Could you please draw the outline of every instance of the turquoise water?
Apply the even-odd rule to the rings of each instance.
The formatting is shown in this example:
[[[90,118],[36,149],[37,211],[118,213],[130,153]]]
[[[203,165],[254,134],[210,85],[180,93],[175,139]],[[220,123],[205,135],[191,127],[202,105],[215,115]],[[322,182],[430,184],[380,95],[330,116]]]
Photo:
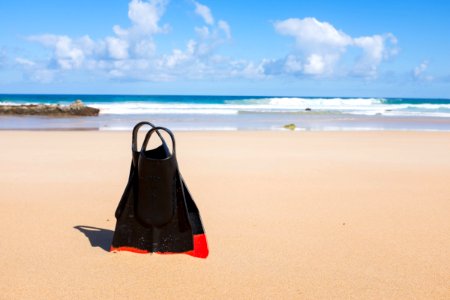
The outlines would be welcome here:
[[[354,98],[328,97],[324,98],[314,97],[289,97],[245,96],[201,96],[183,95],[179,96],[135,95],[10,95],[0,94],[0,103],[9,104],[43,103],[52,104],[68,104],[76,100],[80,99],[88,105],[100,108],[103,114],[144,114],[149,113],[202,114],[234,114],[242,112],[277,113],[283,113],[302,112],[307,108],[320,112],[335,113],[343,113],[367,115],[414,116],[450,117],[450,99],[440,99],[384,98]]]
[[[0,104],[23,104],[38,103],[66,105],[80,98],[86,104],[100,109],[100,116],[93,118],[56,118],[34,117],[1,117],[0,129],[90,128],[95,129],[129,129],[135,121],[145,119],[169,125],[178,129],[194,130],[199,129],[223,130],[244,129],[278,129],[288,123],[298,123],[299,129],[312,130],[352,130],[381,129],[450,130],[450,99],[374,98],[340,97],[299,97],[257,96],[206,96],[184,95],[165,96],[151,95],[14,95],[0,94]]]

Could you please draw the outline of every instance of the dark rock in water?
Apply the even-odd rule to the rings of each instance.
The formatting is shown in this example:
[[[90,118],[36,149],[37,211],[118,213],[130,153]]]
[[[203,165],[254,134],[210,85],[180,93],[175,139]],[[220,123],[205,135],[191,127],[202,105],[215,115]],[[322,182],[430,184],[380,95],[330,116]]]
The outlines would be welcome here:
[[[309,108],[306,108],[305,111],[311,111],[313,109]]]
[[[31,115],[54,116],[60,117],[69,116],[98,116],[100,110],[96,108],[91,107],[84,105],[81,100],[76,100],[71,104],[67,106],[61,106],[57,104],[53,105],[41,104],[17,105],[0,105],[0,115]]]

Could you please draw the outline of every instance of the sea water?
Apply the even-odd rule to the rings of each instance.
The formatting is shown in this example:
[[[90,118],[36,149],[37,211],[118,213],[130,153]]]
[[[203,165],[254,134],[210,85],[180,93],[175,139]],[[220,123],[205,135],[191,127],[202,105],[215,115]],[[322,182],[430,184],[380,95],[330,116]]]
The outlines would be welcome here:
[[[444,130],[450,130],[450,99],[373,98],[339,97],[294,97],[240,96],[150,95],[25,95],[12,95],[2,94],[0,98],[0,104],[18,105],[34,103],[67,105],[80,98],[86,105],[100,109],[100,115],[96,117],[83,117],[55,118],[31,116],[0,116],[0,129],[80,129],[127,130],[140,120],[146,120],[178,130],[275,130],[282,129],[285,124],[294,123],[299,130]]]

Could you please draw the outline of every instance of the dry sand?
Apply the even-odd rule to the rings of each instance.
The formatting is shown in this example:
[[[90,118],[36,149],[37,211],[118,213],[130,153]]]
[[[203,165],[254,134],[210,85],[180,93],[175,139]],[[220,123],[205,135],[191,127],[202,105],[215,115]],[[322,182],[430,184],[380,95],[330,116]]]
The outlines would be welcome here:
[[[183,255],[159,255],[107,252],[115,223],[114,211],[127,180],[130,157],[130,134],[123,132],[0,132],[0,299],[135,299],[194,298],[199,299],[238,298],[373,299],[450,298],[450,133],[384,132],[177,132],[179,165],[202,213],[210,248],[210,256],[205,260]],[[87,236],[73,227],[81,225],[102,229]]]

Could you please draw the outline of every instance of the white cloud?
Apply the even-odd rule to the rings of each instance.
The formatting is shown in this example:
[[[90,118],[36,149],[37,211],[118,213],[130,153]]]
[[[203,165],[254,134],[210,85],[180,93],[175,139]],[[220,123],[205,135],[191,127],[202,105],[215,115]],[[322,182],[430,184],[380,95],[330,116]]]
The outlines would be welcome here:
[[[212,15],[211,11],[209,7],[198,2],[194,1],[195,9],[195,13],[202,17],[205,23],[209,25],[213,25],[214,23],[214,19]]]
[[[159,24],[169,1],[163,0],[132,0],[129,4],[128,15],[132,25],[128,28],[122,28],[118,25],[113,26],[113,30],[116,36],[114,37],[107,37],[106,40],[110,57],[114,59],[120,59],[149,57],[156,52],[156,46],[153,40],[153,35],[160,33],[166,33],[169,27],[167,24],[161,25]]]
[[[357,60],[355,64],[352,68],[351,74],[366,77],[376,77],[378,68],[382,61],[396,54],[396,50],[395,45],[397,42],[396,38],[391,34],[356,37],[352,37],[344,32],[337,29],[329,23],[320,21],[314,18],[308,18],[300,19],[292,18],[281,21],[275,22],[274,26],[276,31],[280,34],[294,37],[296,44],[294,53],[297,57],[297,64],[303,64],[303,74],[307,75],[322,76],[331,76],[337,73],[337,66],[340,62],[343,55],[351,47],[362,50],[362,54]],[[289,71],[289,67],[285,70]]]
[[[106,37],[106,42],[109,55],[112,59],[119,59],[117,60],[129,58],[128,57],[128,52],[129,44],[126,40],[114,37],[108,37],[107,39]]]
[[[379,35],[359,37],[354,39],[353,42],[355,46],[359,47],[364,51],[360,58],[355,65],[353,70],[354,74],[360,75],[373,78],[377,76],[378,68],[382,61],[389,58],[397,53],[397,49],[395,46],[397,42],[396,38],[391,34],[384,35]]]
[[[349,36],[333,27],[332,25],[326,22],[321,22],[314,18],[307,18],[301,19],[291,18],[283,21],[279,21],[274,24],[276,31],[280,33],[280,34],[292,36],[296,38],[297,47],[301,49],[308,49],[312,51],[323,51],[325,46],[344,50],[347,45],[350,44],[352,39]]]
[[[193,1],[193,10],[203,18],[205,24],[194,28],[195,36],[187,41],[184,47],[178,47],[164,53],[157,53],[154,35],[168,32],[169,24],[161,24],[167,4],[167,0],[130,0],[128,9],[129,27],[113,26],[111,34],[102,38],[94,39],[87,35],[77,38],[61,35],[48,34],[31,36],[28,40],[41,44],[51,51],[50,59],[32,60],[22,57],[17,57],[15,63],[23,69],[30,79],[45,82],[56,79],[72,71],[90,72],[96,75],[121,80],[163,81],[181,79],[244,77],[249,78],[265,78],[273,76],[288,76],[305,77],[358,76],[368,78],[376,77],[379,66],[383,61],[396,54],[396,38],[391,34],[353,37],[338,29],[329,23],[319,21],[315,18],[289,19],[274,23],[275,30],[280,34],[289,36],[295,39],[295,48],[282,59],[265,59],[258,61],[235,59],[218,54],[217,49],[232,40],[231,26],[224,20],[220,19],[216,22],[208,6]],[[355,62],[349,68],[345,66],[349,60],[347,56],[343,59],[348,52]]]
[[[229,62],[232,67],[230,72],[230,76],[236,77],[240,77],[252,79],[263,79],[267,77],[264,73],[264,66],[267,62],[264,60],[258,63],[253,62],[244,60],[234,60]]]
[[[220,20],[218,23],[218,27],[224,32],[227,38],[227,39],[231,39],[231,29],[229,25],[226,21]]]
[[[417,77],[421,76],[426,70],[428,67],[428,63],[427,61],[423,61],[420,65],[414,68],[413,73],[414,76]]]
[[[129,8],[128,15],[130,19],[133,23],[133,26],[130,31],[134,30],[144,34],[152,34],[160,32],[164,30],[164,29],[160,27],[158,23],[165,10],[165,6],[167,5],[167,1],[163,0],[152,0],[149,2],[138,0],[132,0],[129,4]]]
[[[175,68],[176,66],[186,62],[193,59],[195,51],[196,51],[197,43],[193,40],[189,40],[186,46],[186,50],[184,51],[183,51],[179,49],[174,49],[171,54],[167,55],[162,59],[161,64],[162,66],[166,66],[169,68]]]
[[[52,69],[40,68],[37,63],[31,60],[24,58],[20,57],[16,57],[14,61],[23,68],[25,77],[32,81],[43,83],[49,83],[55,80],[57,71]]]
[[[52,50],[52,58],[48,61],[46,65],[34,63],[35,71],[46,69],[75,70],[102,70],[107,74],[113,77],[127,76],[127,72],[131,72],[130,66],[132,66],[142,70],[142,66],[148,66],[151,64],[146,59],[154,55],[156,48],[153,38],[154,34],[167,32],[168,25],[160,26],[160,20],[163,15],[167,1],[163,0],[131,0],[129,4],[128,15],[131,22],[131,26],[127,28],[123,28],[118,25],[113,26],[114,35],[96,40],[91,39],[88,35],[78,38],[73,38],[63,35],[57,35],[49,34],[30,36],[28,40],[39,43]],[[24,66],[24,61],[18,60],[18,64]]]
[[[67,36],[50,34],[33,36],[29,37],[29,40],[40,43],[48,48],[53,49],[55,58],[59,66],[65,69],[80,68],[87,60],[96,59],[94,60],[102,59],[121,60],[131,58],[147,57],[154,53],[156,47],[152,38],[154,34],[159,33],[166,32],[167,25],[160,27],[159,22],[164,12],[167,1],[161,0],[152,0],[148,1],[136,0],[132,0],[129,4],[128,16],[131,22],[131,26],[125,29],[115,24],[113,28],[115,35],[94,41],[89,36],[85,36],[79,39],[73,39]]]
[[[137,57],[143,57],[141,58],[150,57],[156,52],[156,46],[154,42],[150,40],[143,40],[135,42],[134,51]]]
[[[228,76],[249,76],[252,72],[257,73],[251,62],[236,64],[233,59],[216,55],[215,50],[231,38],[231,27],[224,19],[215,23],[211,10],[206,6],[194,1],[194,11],[201,16],[205,22],[204,26],[194,28],[197,36],[187,42],[184,49],[174,49],[168,53],[157,54],[153,38],[155,34],[168,33],[169,24],[161,25],[161,21],[167,4],[167,0],[131,0],[128,7],[129,27],[123,27],[116,25],[112,27],[113,34],[99,39],[93,39],[87,35],[80,38],[75,38],[63,35],[48,34],[31,36],[28,40],[38,43],[51,50],[51,59],[39,61],[28,61],[23,58],[18,58],[16,64],[21,66],[29,74],[29,78],[44,81],[56,78],[55,74],[62,75],[70,71],[94,72],[98,75],[103,75],[110,78],[127,80],[164,81],[180,78],[201,78],[205,76],[209,78],[216,77],[224,78]]]
[[[35,66],[35,62],[31,61],[31,60],[19,57],[18,57],[15,59],[16,63],[17,63],[25,67],[31,67]]]
[[[427,70],[429,65],[428,61],[423,61],[422,63],[417,66],[413,69],[412,74],[414,80],[423,81],[432,81],[434,78],[430,75],[427,74]]]
[[[291,73],[297,73],[302,71],[303,69],[303,65],[302,63],[296,56],[292,55],[288,55],[284,63],[284,68],[286,72]]]
[[[320,55],[316,54],[311,54],[311,55],[307,57],[307,61],[305,65],[304,66],[304,72],[305,74],[318,75],[323,74],[325,69],[326,63],[324,57]]]
[[[195,27],[195,31],[202,39],[206,39],[210,37],[210,31],[208,27],[207,26],[203,26],[201,27]]]
[[[224,20],[220,20],[215,24],[212,17],[212,14],[209,8],[194,1],[195,7],[195,11],[203,16],[206,24],[200,27],[195,27],[194,29],[198,37],[197,39],[192,39],[187,42],[185,50],[175,49],[169,54],[164,55],[159,61],[158,65],[168,67],[175,74],[175,68],[180,68],[187,76],[198,77],[202,74],[213,74],[215,69],[217,73],[221,72],[221,77],[227,74],[231,74],[235,67],[235,65],[230,64],[232,60],[223,58],[218,60],[218,56],[214,53],[217,48],[231,38],[231,29],[228,23]],[[231,65],[225,66],[226,62]],[[181,72],[176,75],[182,75]]]
[[[47,35],[33,36],[29,37],[29,40],[40,43],[49,48],[53,48],[54,59],[57,65],[61,68],[67,70],[78,68],[83,64],[86,55],[91,55],[93,50],[94,50],[92,45],[93,41],[87,36],[81,38],[75,41],[67,36],[60,36],[56,35],[46,34]]]

